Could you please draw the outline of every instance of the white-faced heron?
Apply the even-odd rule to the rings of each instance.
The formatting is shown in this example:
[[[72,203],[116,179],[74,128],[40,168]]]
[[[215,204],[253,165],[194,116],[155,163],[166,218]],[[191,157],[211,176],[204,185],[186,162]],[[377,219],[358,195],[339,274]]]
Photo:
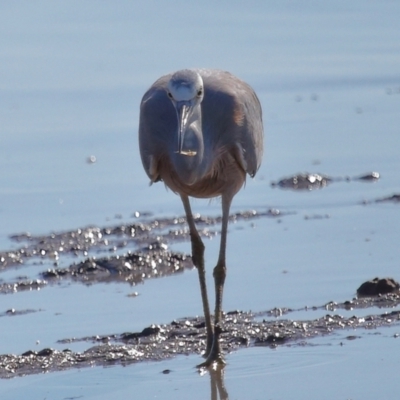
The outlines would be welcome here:
[[[206,361],[202,365],[208,366],[215,362],[224,363],[219,340],[222,308],[223,289],[226,273],[225,255],[229,212],[232,199],[244,184],[247,172],[252,178],[256,173],[261,163],[263,151],[263,136],[262,113],[260,103],[253,89],[247,84],[228,72],[208,69],[185,69],[163,76],[156,81],[143,96],[140,109],[139,140],[142,163],[147,174],[152,182],[162,181],[174,192],[180,195],[185,211],[190,231],[192,250],[192,260],[198,271],[207,333]],[[221,196],[222,204],[222,222],[219,258],[213,272],[216,293],[214,320],[212,324],[207,294],[204,263],[204,245],[196,228],[188,196],[199,198],[210,198]]]

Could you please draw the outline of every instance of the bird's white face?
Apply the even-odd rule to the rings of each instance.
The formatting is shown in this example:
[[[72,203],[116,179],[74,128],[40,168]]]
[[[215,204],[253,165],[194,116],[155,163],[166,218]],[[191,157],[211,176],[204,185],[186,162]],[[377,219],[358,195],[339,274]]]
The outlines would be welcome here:
[[[183,102],[181,101],[189,102],[194,105],[202,100],[203,96],[203,81],[201,77],[197,72],[190,70],[183,70],[177,72],[173,75],[168,83],[167,88],[167,93],[172,102]]]
[[[201,77],[196,71],[190,70],[182,70],[173,74],[167,85],[167,94],[175,108],[178,120],[178,146],[177,153],[187,156],[194,156],[198,153],[196,149],[189,148],[185,148],[185,137],[192,124],[200,123],[201,119],[201,113],[200,104],[204,96],[203,81]]]
[[[197,91],[195,86],[194,85],[190,86],[182,86],[184,85],[176,86],[171,85],[168,89],[168,95],[171,99],[172,100],[177,102],[182,101],[190,101],[197,98],[200,91]]]

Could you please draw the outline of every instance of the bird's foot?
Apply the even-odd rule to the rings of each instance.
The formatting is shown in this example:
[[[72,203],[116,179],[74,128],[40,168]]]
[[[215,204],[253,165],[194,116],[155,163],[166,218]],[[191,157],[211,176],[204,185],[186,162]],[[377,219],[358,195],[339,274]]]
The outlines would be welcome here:
[[[224,359],[222,354],[218,353],[215,357],[211,354],[209,355],[205,361],[197,365],[196,368],[201,369],[205,368],[206,369],[211,368],[215,369],[218,367],[226,365],[226,363]]]
[[[219,326],[214,326],[214,333],[211,347],[209,346],[210,340],[208,343],[207,349],[204,355],[206,359],[202,364],[197,365],[197,368],[208,368],[216,364],[219,365],[225,365],[226,363],[224,359],[219,339],[220,334],[222,331]]]

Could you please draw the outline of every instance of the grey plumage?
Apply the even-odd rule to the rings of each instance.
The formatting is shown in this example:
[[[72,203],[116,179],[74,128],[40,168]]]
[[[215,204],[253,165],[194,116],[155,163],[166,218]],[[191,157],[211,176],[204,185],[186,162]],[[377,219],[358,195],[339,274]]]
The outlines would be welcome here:
[[[179,71],[159,78],[143,96],[140,109],[139,138],[140,152],[144,168],[152,183],[163,180],[165,185],[181,196],[188,222],[191,236],[193,262],[198,269],[208,337],[205,366],[215,362],[223,362],[222,353],[219,342],[222,302],[222,292],[226,273],[225,258],[227,227],[230,205],[233,197],[244,184],[246,173],[253,177],[259,168],[263,152],[263,131],[261,106],[255,93],[249,85],[228,72],[208,69],[192,69]],[[216,297],[216,304],[213,325],[211,320],[205,283],[204,262],[204,246],[196,229],[190,207],[189,197],[209,198],[221,196],[223,212],[219,260],[214,270]]]

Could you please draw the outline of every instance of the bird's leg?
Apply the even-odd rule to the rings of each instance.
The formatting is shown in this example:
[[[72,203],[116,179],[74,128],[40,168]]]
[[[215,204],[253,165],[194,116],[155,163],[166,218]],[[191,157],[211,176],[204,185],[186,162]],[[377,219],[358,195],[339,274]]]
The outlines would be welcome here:
[[[222,195],[222,208],[223,212],[222,221],[221,234],[220,249],[218,261],[213,273],[215,282],[216,297],[215,312],[215,324],[219,324],[221,320],[222,308],[223,289],[226,275],[226,255],[227,233],[228,228],[229,214],[232,197]]]
[[[229,212],[232,199],[232,196],[228,195],[222,195],[222,212],[223,210],[222,221],[221,236],[220,249],[218,261],[213,273],[215,284],[215,304],[214,327],[214,338],[211,350],[204,364],[205,365],[210,365],[215,362],[222,364],[224,363],[222,350],[220,345],[219,338],[221,331],[222,302],[223,296],[223,291],[226,274],[226,252],[227,232],[229,217]]]
[[[211,351],[214,338],[214,329],[212,324],[207,292],[204,261],[204,251],[205,247],[196,228],[190,205],[189,199],[187,196],[181,195],[181,197],[184,207],[190,232],[192,251],[192,257],[193,263],[197,269],[199,278],[203,307],[207,337],[207,346],[205,355],[208,355]]]

